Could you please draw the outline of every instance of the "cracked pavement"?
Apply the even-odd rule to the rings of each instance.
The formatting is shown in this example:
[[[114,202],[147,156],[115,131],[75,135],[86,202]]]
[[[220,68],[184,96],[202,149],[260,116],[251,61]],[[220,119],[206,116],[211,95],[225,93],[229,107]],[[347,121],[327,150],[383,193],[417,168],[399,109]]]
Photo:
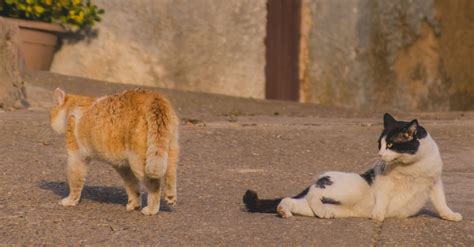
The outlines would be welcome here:
[[[429,113],[394,113],[397,117],[408,118],[418,117],[421,125],[426,127],[438,144],[445,164],[443,178],[448,204],[453,210],[462,213],[464,219],[461,223],[440,220],[430,204],[416,217],[405,219],[388,219],[381,223],[364,218],[326,219],[295,217],[285,220],[271,214],[253,214],[245,212],[241,201],[243,193],[249,188],[256,190],[261,197],[278,197],[296,194],[310,184],[319,173],[329,170],[352,171],[363,171],[369,167],[377,152],[377,139],[382,127],[381,112],[370,113],[285,102],[249,100],[222,96],[159,89],[170,98],[182,119],[180,144],[182,152],[178,170],[178,204],[171,208],[163,205],[161,212],[155,216],[144,216],[137,212],[125,212],[126,196],[119,176],[109,165],[98,162],[91,163],[81,203],[74,208],[64,208],[57,203],[67,194],[65,167],[66,161],[64,137],[56,135],[49,126],[47,109],[50,105],[50,91],[58,86],[72,92],[99,96],[119,91],[133,86],[99,82],[41,72],[36,72],[29,76],[27,89],[32,105],[31,110],[0,113],[0,243],[5,244],[22,244],[86,245],[90,244],[151,245],[188,245],[207,246],[211,245],[296,246],[306,245],[331,246],[438,246],[443,245],[474,246],[474,168],[472,164],[474,149],[474,114],[469,112]]]

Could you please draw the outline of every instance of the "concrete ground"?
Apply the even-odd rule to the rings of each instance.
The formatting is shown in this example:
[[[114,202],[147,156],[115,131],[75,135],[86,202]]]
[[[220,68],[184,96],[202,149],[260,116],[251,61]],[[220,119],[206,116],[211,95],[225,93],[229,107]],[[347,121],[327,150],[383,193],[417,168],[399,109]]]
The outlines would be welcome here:
[[[394,114],[407,119],[417,117],[421,124],[427,128],[439,144],[445,164],[443,177],[449,207],[464,216],[463,222],[450,222],[440,219],[429,204],[418,216],[407,219],[387,219],[382,224],[369,219],[355,218],[329,220],[305,217],[295,217],[285,220],[271,214],[251,214],[243,210],[242,195],[249,188],[257,190],[262,197],[278,197],[296,194],[309,185],[318,174],[327,170],[360,171],[367,169],[377,153],[377,139],[381,129],[381,112],[362,112],[285,102],[252,100],[213,95],[167,90],[159,90],[168,96],[174,104],[182,120],[180,144],[182,151],[178,172],[178,203],[173,209],[164,205],[157,216],[144,216],[137,212],[125,212],[126,197],[120,178],[107,164],[96,162],[91,164],[81,203],[77,207],[65,208],[57,204],[68,192],[65,173],[66,156],[64,137],[56,135],[49,126],[47,109],[51,104],[50,93],[57,85],[71,92],[100,96],[133,87],[37,72],[30,75],[27,89],[32,105],[31,109],[12,112],[0,112],[0,244],[28,244],[79,245],[98,244],[184,246],[244,245],[259,246],[414,246],[474,246],[474,168],[472,164],[474,145],[474,112]]]

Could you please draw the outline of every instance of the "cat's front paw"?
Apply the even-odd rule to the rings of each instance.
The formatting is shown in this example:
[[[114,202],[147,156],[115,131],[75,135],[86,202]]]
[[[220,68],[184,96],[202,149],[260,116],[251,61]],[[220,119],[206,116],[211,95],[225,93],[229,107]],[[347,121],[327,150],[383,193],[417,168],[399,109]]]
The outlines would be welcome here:
[[[143,208],[141,211],[142,214],[147,215],[154,215],[158,213],[159,211],[159,206],[158,208],[154,207],[146,206],[148,207]]]
[[[373,219],[379,221],[384,221],[385,215],[381,213],[373,213],[371,217],[371,219]]]
[[[76,206],[78,204],[79,200],[80,199],[72,199],[69,197],[65,197],[67,198],[62,199],[60,202],[61,205],[67,207]]]
[[[461,221],[463,218],[461,214],[460,213],[452,212],[453,213],[443,214],[440,215],[442,219],[443,219],[451,221]]]

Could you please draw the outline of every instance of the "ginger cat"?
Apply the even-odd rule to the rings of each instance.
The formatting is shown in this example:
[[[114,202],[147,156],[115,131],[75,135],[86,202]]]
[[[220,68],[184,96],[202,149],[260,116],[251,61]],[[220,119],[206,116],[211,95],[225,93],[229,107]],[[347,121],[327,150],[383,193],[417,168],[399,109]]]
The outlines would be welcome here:
[[[156,92],[151,92],[140,89],[126,91],[119,94],[97,98],[68,94],[58,88],[54,93],[56,105],[50,112],[50,122],[53,129],[60,134],[66,134],[68,156],[67,171],[70,195],[59,202],[64,206],[74,206],[78,204],[86,175],[87,165],[91,158],[108,162],[114,167],[123,179],[128,197],[127,211],[135,210],[140,208],[140,199],[139,182],[143,183],[148,193],[148,205],[140,211],[146,215],[153,215],[159,212],[161,191],[161,180],[165,178],[165,201],[172,206],[177,201],[176,178],[176,171],[179,152],[178,139],[178,118],[168,100]]]

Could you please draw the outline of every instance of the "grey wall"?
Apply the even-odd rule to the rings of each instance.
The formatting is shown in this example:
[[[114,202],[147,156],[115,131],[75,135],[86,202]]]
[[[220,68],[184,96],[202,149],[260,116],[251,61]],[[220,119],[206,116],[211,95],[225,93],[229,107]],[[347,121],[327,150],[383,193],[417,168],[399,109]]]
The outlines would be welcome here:
[[[366,109],[394,109],[410,111],[425,110],[433,111],[474,109],[474,0],[303,0],[303,13],[300,67],[300,89],[301,101],[336,106]],[[264,68],[265,64],[266,0],[136,0],[97,0],[97,4],[106,9],[104,21],[98,25],[100,35],[89,42],[83,41],[73,44],[66,43],[56,55],[52,68],[54,72],[103,80],[207,92],[247,97],[263,98],[265,89]]]
[[[302,100],[321,104],[368,109],[428,110],[432,111],[449,110],[474,109],[474,66],[472,62],[474,53],[474,1],[468,0],[453,1],[447,0],[401,0],[397,1],[387,0],[349,0],[345,1],[315,0],[304,0],[306,5],[310,10],[310,16],[312,23],[308,37],[308,59],[303,81],[307,89]]]
[[[89,42],[82,41],[74,44],[65,43],[56,55],[51,70],[58,73],[80,76],[102,80],[145,85],[153,85],[170,88],[226,94],[247,97],[264,98],[264,43],[266,19],[266,0],[237,0],[227,1],[205,0],[96,0],[95,3],[106,10],[103,21],[97,25],[99,36]]]

